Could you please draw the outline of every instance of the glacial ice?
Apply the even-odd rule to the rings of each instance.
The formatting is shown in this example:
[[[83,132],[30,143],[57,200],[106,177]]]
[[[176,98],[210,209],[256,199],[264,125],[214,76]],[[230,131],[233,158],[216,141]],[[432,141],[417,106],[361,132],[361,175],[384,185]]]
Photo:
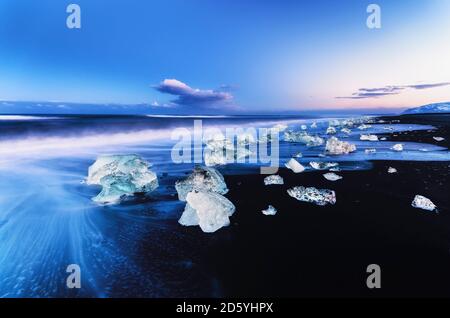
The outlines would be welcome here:
[[[393,168],[394,167],[389,167],[388,169],[388,173],[393,174],[393,173],[397,173],[397,169]]]
[[[210,167],[200,167],[198,166],[194,168],[193,173],[189,175],[186,179],[176,181],[175,186],[180,201],[186,201],[187,193],[194,191],[210,191],[215,192],[221,194],[225,194],[229,191],[223,177],[217,169]]]
[[[332,172],[328,173],[326,173],[323,175],[325,179],[329,180],[330,181],[336,181],[342,179],[343,177],[336,174]]]
[[[440,142],[445,140],[445,138],[441,137],[433,137],[434,140]]]
[[[301,129],[303,130],[307,130],[307,126],[303,124],[302,126],[301,124]]]
[[[180,225],[191,226],[199,225],[202,230],[209,233],[214,232],[224,226],[229,225],[229,217],[234,213],[235,209],[234,205],[226,198],[222,195],[227,193],[228,189],[221,174],[216,169],[207,167],[196,167],[193,173],[183,180],[176,182],[175,187],[178,193],[179,200],[187,202],[185,209],[179,220]]]
[[[356,146],[354,145],[344,141],[340,141],[337,137],[332,137],[327,140],[325,149],[327,153],[335,155],[346,154],[356,151]]]
[[[378,141],[378,136],[376,135],[366,134],[364,134],[360,136],[360,140],[365,141]]]
[[[329,126],[326,131],[326,134],[336,134],[337,132],[335,127],[331,126]]]
[[[371,125],[361,124],[363,125],[358,126],[358,129],[361,130],[366,130],[372,127]]]
[[[187,204],[184,212],[179,221],[180,224],[187,226],[192,226],[199,225],[203,232],[208,233],[214,232],[225,226],[229,226],[230,222],[229,218],[235,211],[235,206],[225,197],[217,193],[209,191],[192,191],[187,194],[186,198]]]
[[[435,209],[437,213],[436,206],[430,199],[429,199],[421,195],[416,195],[411,205],[416,208],[418,208],[430,211],[435,211]]]
[[[308,187],[298,186],[287,190],[288,194],[292,197],[300,201],[308,202],[313,203],[317,205],[323,206],[329,204],[336,204],[336,196],[334,191],[326,189],[319,189],[312,187]]]
[[[351,134],[351,130],[347,128],[343,128],[342,127],[341,132],[346,134],[349,135]]]
[[[309,163],[311,167],[317,170],[324,170],[329,169],[334,167],[338,167],[339,164],[335,162],[315,162],[313,161]]]
[[[308,134],[309,133],[303,131],[299,132],[295,132],[290,130],[284,133],[284,140],[287,142],[299,142],[307,145],[308,146],[321,146],[324,142],[323,138],[322,138],[318,136],[312,136]]]
[[[271,175],[266,177],[265,176],[264,183],[266,185],[283,185],[284,183],[284,181],[282,177],[278,175]]]
[[[314,128],[312,129],[317,128],[317,124],[318,123],[314,122],[310,125],[310,128]]]
[[[303,154],[300,152],[298,152],[292,156],[295,158],[299,158],[303,157]]]
[[[396,145],[392,146],[391,150],[392,148],[392,150],[400,152],[403,151],[403,145],[401,144],[394,144]]]
[[[369,149],[365,149],[365,154],[374,154],[378,151],[374,148],[367,148]]]
[[[118,203],[124,196],[131,196],[137,193],[149,193],[158,187],[158,180],[156,174],[148,169],[151,165],[136,155],[107,155],[98,157],[95,163],[89,167],[86,183],[89,185],[101,185],[102,189],[100,193],[91,200],[100,203]]]
[[[272,215],[270,216],[276,215],[277,211],[272,205],[269,205],[267,209],[261,211],[265,215]]]
[[[302,165],[296,160],[292,158],[284,165],[295,173],[300,173],[304,171],[305,169],[306,168]]]

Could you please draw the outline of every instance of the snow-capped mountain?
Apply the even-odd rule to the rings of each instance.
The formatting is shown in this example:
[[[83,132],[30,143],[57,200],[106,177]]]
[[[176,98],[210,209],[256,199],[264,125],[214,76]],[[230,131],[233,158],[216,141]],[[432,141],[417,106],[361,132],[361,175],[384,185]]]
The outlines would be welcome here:
[[[442,103],[438,103],[430,104],[419,107],[411,108],[404,111],[403,114],[412,114],[433,113],[450,113],[450,102],[444,102]]]

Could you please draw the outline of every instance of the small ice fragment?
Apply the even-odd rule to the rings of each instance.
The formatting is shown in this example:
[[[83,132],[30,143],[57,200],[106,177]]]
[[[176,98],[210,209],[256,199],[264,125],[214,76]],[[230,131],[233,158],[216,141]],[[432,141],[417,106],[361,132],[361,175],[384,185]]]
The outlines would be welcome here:
[[[432,211],[436,210],[436,205],[429,199],[425,197],[420,195],[416,195],[411,205],[416,208],[424,209],[425,210]]]
[[[324,158],[327,156],[325,154],[321,153],[320,154],[319,152],[318,157]]]
[[[341,131],[343,133],[347,134],[347,135],[351,134],[351,130],[347,128],[342,128]]]
[[[314,122],[310,125],[310,128],[317,128],[317,124],[318,123]]]
[[[332,172],[328,173],[323,174],[324,178],[330,181],[336,181],[342,179],[343,177],[336,174]]]
[[[393,168],[394,167],[389,167],[388,169],[388,173],[392,174],[393,173],[397,173],[397,169]]]
[[[370,125],[363,124],[359,126],[358,129],[361,130],[365,130],[371,128],[371,125]]]
[[[392,150],[400,152],[403,151],[403,145],[401,144],[394,144],[396,145],[392,146],[391,150],[392,148]]]
[[[433,139],[439,142],[443,141],[446,139],[442,137],[433,137]]]
[[[265,176],[264,183],[266,185],[283,185],[284,183],[284,181],[282,177],[278,175],[271,175],[266,177]]]
[[[328,169],[328,170],[332,172],[337,172],[342,170],[338,167],[332,167]]]
[[[327,134],[336,134],[337,131],[336,130],[333,126],[331,126],[327,128],[326,133]]]
[[[319,189],[312,187],[308,187],[298,186],[287,190],[288,194],[292,197],[300,201],[308,202],[313,203],[317,205],[323,206],[329,204],[336,204],[336,196],[334,191],[326,189]]]
[[[325,150],[329,153],[334,155],[347,154],[356,151],[356,146],[353,144],[347,142],[341,141],[337,138],[336,137],[332,137],[327,140],[327,141]]]
[[[306,168],[302,165],[296,160],[292,158],[284,165],[295,173],[300,173],[304,171],[305,169]]]
[[[381,137],[380,139],[381,141],[385,141],[388,139],[385,137]]]
[[[367,148],[369,149],[365,149],[365,153],[368,154],[373,154],[377,152],[375,148]]]
[[[360,140],[367,141],[378,141],[378,136],[376,135],[366,134],[364,134],[360,136]]]
[[[300,152],[296,153],[293,157],[296,158],[300,158],[304,155]]]
[[[270,204],[266,210],[262,210],[262,213],[265,215],[270,215],[272,216],[276,214],[277,212],[277,210],[271,205]]]
[[[302,126],[301,124],[301,129],[303,130],[307,130],[307,126],[303,124]]]
[[[335,162],[314,162],[314,161],[309,163],[311,167],[317,170],[325,170],[333,167],[337,167],[339,164]]]

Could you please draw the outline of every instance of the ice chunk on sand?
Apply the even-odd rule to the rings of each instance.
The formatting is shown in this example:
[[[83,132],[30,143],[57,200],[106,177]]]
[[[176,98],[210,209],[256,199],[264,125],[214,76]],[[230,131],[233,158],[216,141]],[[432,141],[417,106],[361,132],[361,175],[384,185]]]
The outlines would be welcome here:
[[[385,141],[388,139],[385,137],[381,137],[380,139],[381,141]]]
[[[391,149],[395,151],[399,151],[397,152],[403,151],[403,145],[401,144],[395,144]]]
[[[265,215],[275,215],[277,212],[277,210],[271,205],[270,204],[266,210],[262,210],[262,213]]]
[[[392,174],[393,173],[397,173],[397,169],[393,168],[394,167],[389,167],[388,169],[388,173]]]
[[[331,126],[327,128],[326,133],[327,134],[336,134],[337,132],[335,128],[336,127]]]
[[[351,130],[347,128],[343,128],[342,127],[341,132],[346,134],[349,135],[351,134]]]
[[[442,137],[433,137],[433,139],[439,142],[443,141],[446,139]]]
[[[179,201],[186,201],[186,197],[189,192],[194,191],[210,191],[215,192],[221,194],[225,194],[229,191],[223,177],[218,170],[210,167],[196,167],[193,172],[186,179],[177,181],[175,185],[178,195]]]
[[[299,142],[307,145],[308,146],[318,146],[323,145],[324,141],[321,137],[317,136],[312,136],[307,133],[306,131],[296,132],[289,130],[284,133],[284,140],[287,142]]]
[[[301,124],[301,129],[303,130],[307,130],[307,126],[303,124],[302,126]]]
[[[326,173],[323,175],[325,179],[329,180],[330,181],[336,181],[342,179],[343,177],[336,174],[332,172],[328,173]]]
[[[366,134],[364,134],[360,136],[360,140],[365,141],[378,141],[378,136],[376,135]]]
[[[365,154],[374,154],[378,151],[374,148],[367,148],[369,149],[365,149]]]
[[[317,170],[325,170],[333,167],[337,167],[339,164],[335,162],[315,162],[313,161],[309,163],[311,167]]]
[[[412,206],[416,208],[424,209],[425,210],[432,211],[436,210],[436,205],[429,199],[421,195],[416,195],[412,203]]]
[[[359,126],[358,129],[361,130],[366,130],[372,127],[370,126],[372,125],[369,125],[363,124]]]
[[[356,146],[353,144],[344,141],[340,141],[337,137],[332,137],[327,140],[325,151],[326,150],[328,153],[336,155],[345,154],[356,151]]]
[[[292,156],[295,158],[299,158],[303,157],[303,154],[300,152],[297,153]]]
[[[151,165],[136,155],[110,155],[100,156],[93,165],[89,167],[86,183],[89,185],[101,185],[102,189],[100,193],[91,200],[101,203],[116,203],[126,196],[131,196],[137,193],[149,193],[158,187],[158,180],[156,174],[148,169]]]
[[[229,218],[235,211],[235,206],[225,197],[217,193],[209,191],[192,191],[187,194],[186,198],[187,204],[184,212],[179,221],[180,224],[187,226],[199,225],[203,232],[210,233],[214,232],[225,226],[229,226],[230,222]]]
[[[308,187],[298,186],[287,190],[288,194],[292,197],[300,201],[308,202],[323,206],[327,204],[336,204],[336,196],[334,191],[326,189],[319,189],[312,187]]]
[[[284,181],[282,177],[278,175],[271,175],[266,177],[265,176],[264,183],[266,185],[283,185],[284,183]]]
[[[306,168],[302,165],[296,160],[292,158],[284,165],[295,173],[300,173],[304,171],[305,169]]]

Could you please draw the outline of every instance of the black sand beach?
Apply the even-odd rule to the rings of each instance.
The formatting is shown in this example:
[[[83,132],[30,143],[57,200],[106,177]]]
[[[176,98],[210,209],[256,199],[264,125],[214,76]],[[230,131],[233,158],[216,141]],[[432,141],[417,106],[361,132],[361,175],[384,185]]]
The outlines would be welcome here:
[[[300,297],[433,297],[450,296],[450,253],[449,162],[434,162],[374,161],[373,169],[366,171],[346,171],[338,172],[344,179],[334,182],[328,181],[322,175],[324,171],[295,174],[283,167],[279,173],[284,179],[285,185],[264,186],[263,175],[241,175],[224,177],[230,190],[227,196],[237,207],[231,226],[212,235],[199,233],[197,228],[183,228],[182,231],[196,232],[205,242],[205,254],[201,258],[206,271],[211,271],[218,281],[218,295],[232,297],[249,296]],[[406,132],[395,136],[387,134],[388,140],[426,142],[448,147],[450,115],[434,115],[383,117],[387,121],[398,120],[402,123],[432,124],[438,130]],[[336,190],[337,204],[322,207],[298,201],[288,195],[285,190],[298,185]],[[366,287],[366,269],[369,264],[381,265],[382,289],[371,290]],[[411,207],[411,202],[416,194],[421,194],[431,199],[438,206],[439,214]],[[276,216],[265,216],[260,212],[270,204],[279,210]],[[443,136],[447,140],[437,143],[432,136]],[[395,174],[388,174],[387,169],[391,166],[399,171]]]

